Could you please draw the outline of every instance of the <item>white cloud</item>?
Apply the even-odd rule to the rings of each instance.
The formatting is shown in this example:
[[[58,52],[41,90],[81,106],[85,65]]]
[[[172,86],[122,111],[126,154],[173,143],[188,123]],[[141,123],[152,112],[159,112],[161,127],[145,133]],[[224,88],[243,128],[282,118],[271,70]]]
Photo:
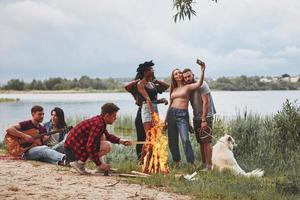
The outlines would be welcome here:
[[[300,2],[295,0],[271,2],[256,0],[243,0],[219,1],[217,4],[209,1],[199,0],[195,6],[198,15],[190,21],[186,21],[175,24],[172,19],[172,1],[154,0],[150,1],[130,0],[125,1],[121,0],[100,1],[96,0],[54,0],[28,1],[6,1],[0,4],[0,70],[2,78],[10,78],[15,71],[20,71],[19,77],[41,76],[37,71],[41,68],[45,69],[45,76],[79,76],[83,74],[104,77],[132,76],[137,65],[147,59],[154,59],[158,66],[156,72],[163,76],[167,76],[174,66],[194,66],[195,57],[200,57],[208,63],[208,75],[214,77],[223,75],[295,73],[299,64],[300,32],[300,26],[296,26],[295,21],[300,18]],[[25,67],[28,69],[23,71],[19,70]]]
[[[10,4],[2,4],[0,8],[1,10],[0,15],[1,19],[1,24],[14,25],[14,27],[26,28],[28,26],[32,26],[27,28],[32,28],[30,27],[45,24],[48,26],[54,26],[61,27],[70,25],[78,23],[78,20],[73,16],[68,15],[61,10],[50,6],[50,5],[37,1],[20,1]]]
[[[275,52],[275,56],[283,57],[288,58],[296,58],[300,59],[300,48],[298,47],[292,46],[288,46],[286,47],[282,50],[281,50],[276,53]]]

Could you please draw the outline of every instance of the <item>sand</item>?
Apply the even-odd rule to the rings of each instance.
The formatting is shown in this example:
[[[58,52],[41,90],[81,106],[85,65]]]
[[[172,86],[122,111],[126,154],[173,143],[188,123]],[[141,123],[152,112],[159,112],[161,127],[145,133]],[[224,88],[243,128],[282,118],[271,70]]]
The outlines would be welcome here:
[[[87,176],[77,174],[72,168],[57,166],[40,162],[32,161],[25,161],[19,160],[15,161],[5,160],[0,160],[0,199],[20,199],[24,200],[29,199],[91,199],[111,200],[114,199],[118,200],[123,199],[130,199],[134,200],[138,199],[149,200],[176,200],[191,199],[187,196],[185,196],[166,192],[164,188],[151,188],[145,185],[131,184],[127,183],[125,179],[115,176],[106,177],[101,174],[96,174]]]

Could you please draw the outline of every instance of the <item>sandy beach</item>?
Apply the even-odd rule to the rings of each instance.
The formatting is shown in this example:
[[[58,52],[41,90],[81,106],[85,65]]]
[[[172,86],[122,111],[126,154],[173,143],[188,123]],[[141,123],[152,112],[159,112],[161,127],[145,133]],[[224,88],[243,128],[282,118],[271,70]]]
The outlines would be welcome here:
[[[86,176],[79,175],[71,168],[52,165],[34,161],[29,161],[17,160],[13,161],[9,160],[0,160],[0,199],[23,199],[21,200],[30,199],[99,199],[104,200],[121,199],[166,200],[177,200],[190,199],[189,197],[166,192],[163,188],[150,188],[146,185],[130,184],[126,182],[126,180],[116,176],[112,176],[106,177],[101,174],[97,174]]]

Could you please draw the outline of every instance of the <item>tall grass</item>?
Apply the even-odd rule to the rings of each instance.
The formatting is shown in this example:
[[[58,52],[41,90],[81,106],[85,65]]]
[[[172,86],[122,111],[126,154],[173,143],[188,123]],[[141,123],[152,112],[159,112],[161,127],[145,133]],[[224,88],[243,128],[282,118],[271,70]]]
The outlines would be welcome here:
[[[252,178],[236,177],[231,172],[220,173],[215,171],[210,173],[200,173],[197,180],[193,182],[187,182],[182,179],[176,178],[175,174],[184,174],[191,173],[196,170],[187,164],[183,164],[176,169],[171,167],[171,173],[167,176],[158,175],[145,179],[130,180],[133,182],[142,183],[157,186],[165,186],[171,191],[191,195],[196,199],[280,199],[300,199],[300,189],[300,106],[295,102],[291,102],[287,100],[283,105],[281,110],[272,116],[261,116],[246,112],[237,116],[232,119],[216,118],[214,122],[214,134],[217,138],[221,136],[225,133],[231,134],[235,139],[238,145],[234,152],[237,160],[243,169],[249,171],[258,168],[262,168],[266,173],[265,177],[260,179]],[[115,148],[111,154],[107,156],[107,160],[121,171],[127,172],[140,169],[137,163],[134,148]],[[199,144],[197,144],[193,135],[191,135],[191,141],[198,160],[200,160],[199,153]],[[132,124],[127,120],[125,124]],[[183,152],[181,147],[181,155],[184,156]],[[171,159],[169,164],[173,165]],[[118,125],[122,127],[122,122]]]
[[[126,135],[129,135],[136,131],[135,130],[134,120],[132,116],[124,115],[122,116],[118,116],[118,117],[115,123],[113,124],[113,128],[114,132],[118,133],[122,133]]]
[[[227,127],[230,134],[234,137],[238,144],[238,146],[235,151],[235,155],[245,169],[260,167],[266,169],[268,173],[275,173],[278,171],[289,171],[295,174],[300,169],[299,164],[300,166],[300,106],[287,100],[283,105],[281,110],[271,117],[263,117],[256,115],[250,115],[246,113],[242,116],[240,116],[228,122]]]
[[[297,172],[300,160],[300,106],[295,102],[291,102],[287,100],[282,106],[282,109],[272,116],[262,116],[255,114],[249,113],[246,111],[231,119],[227,119],[219,117],[215,118],[213,130],[214,136],[218,138],[226,133],[232,135],[235,139],[238,145],[234,152],[242,167],[248,170],[259,167],[266,169],[268,173],[273,173],[279,171],[285,171],[287,170]],[[134,120],[129,116],[121,116],[116,122],[113,128],[116,130],[123,130],[128,131],[131,135],[135,136]],[[195,135],[191,135],[191,141],[195,151],[198,152],[199,146],[195,139]]]
[[[108,131],[112,132],[117,135],[120,136],[135,138],[136,137],[135,130],[134,120],[132,116],[126,115],[122,115],[124,116],[118,116],[117,119],[112,126],[109,126],[107,127]],[[66,122],[69,126],[73,126],[73,127],[81,121],[88,118],[85,116],[76,116],[72,117],[68,117],[66,120]]]
[[[219,117],[215,118],[214,123],[213,132],[216,137],[220,137],[225,133],[232,135],[235,139],[238,145],[234,152],[235,155],[241,166],[246,170],[250,170],[256,168],[263,168],[268,173],[276,173],[279,171],[287,171],[293,174],[299,174],[300,164],[300,106],[295,102],[291,102],[288,100],[282,105],[282,109],[272,116],[262,116],[246,112],[238,115],[235,118],[229,119]],[[135,138],[135,134],[134,119],[130,116],[120,116],[111,128],[118,135],[126,135]],[[131,158],[135,159],[134,150],[125,153],[123,148],[122,150],[116,150],[113,157],[116,158],[126,153]],[[66,119],[69,125],[74,125],[86,117],[74,117]],[[193,147],[199,158],[199,146],[192,134],[191,136],[191,140]],[[113,160],[124,160],[122,158]]]

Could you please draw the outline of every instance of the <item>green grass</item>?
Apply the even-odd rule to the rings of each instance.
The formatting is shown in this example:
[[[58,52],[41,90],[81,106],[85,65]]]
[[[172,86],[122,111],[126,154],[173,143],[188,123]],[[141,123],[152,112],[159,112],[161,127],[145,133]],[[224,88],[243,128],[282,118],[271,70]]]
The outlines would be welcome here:
[[[125,116],[119,116],[116,121],[113,125],[113,129],[115,133],[129,136],[132,135],[133,132],[135,132],[135,129],[134,120],[132,116],[123,115]]]
[[[0,98],[0,103],[16,102],[21,100],[17,98],[18,99],[8,98]]]
[[[266,176],[262,178],[250,178],[235,176],[229,170],[222,173],[217,171],[207,172],[199,172],[199,168],[197,169],[187,163],[183,163],[175,169],[171,161],[170,164],[170,173],[167,175],[156,175],[146,178],[139,178],[127,179],[128,183],[145,184],[151,187],[165,187],[168,191],[191,196],[194,199],[229,199],[243,199],[247,200],[262,199],[266,199],[279,200],[284,199],[288,200],[299,199],[300,190],[299,183],[299,175],[295,176],[290,172],[281,172],[271,173],[267,170]],[[117,167],[119,173],[130,173],[131,170],[140,171],[141,169],[136,159],[134,150],[132,147],[124,148],[119,148],[117,145],[114,149],[107,157],[107,162],[112,164],[116,169]],[[183,175],[193,173],[194,171],[198,171],[197,180],[190,182],[182,178]],[[92,162],[88,162],[87,168],[95,168],[95,166]],[[199,162],[195,163],[199,166]]]

